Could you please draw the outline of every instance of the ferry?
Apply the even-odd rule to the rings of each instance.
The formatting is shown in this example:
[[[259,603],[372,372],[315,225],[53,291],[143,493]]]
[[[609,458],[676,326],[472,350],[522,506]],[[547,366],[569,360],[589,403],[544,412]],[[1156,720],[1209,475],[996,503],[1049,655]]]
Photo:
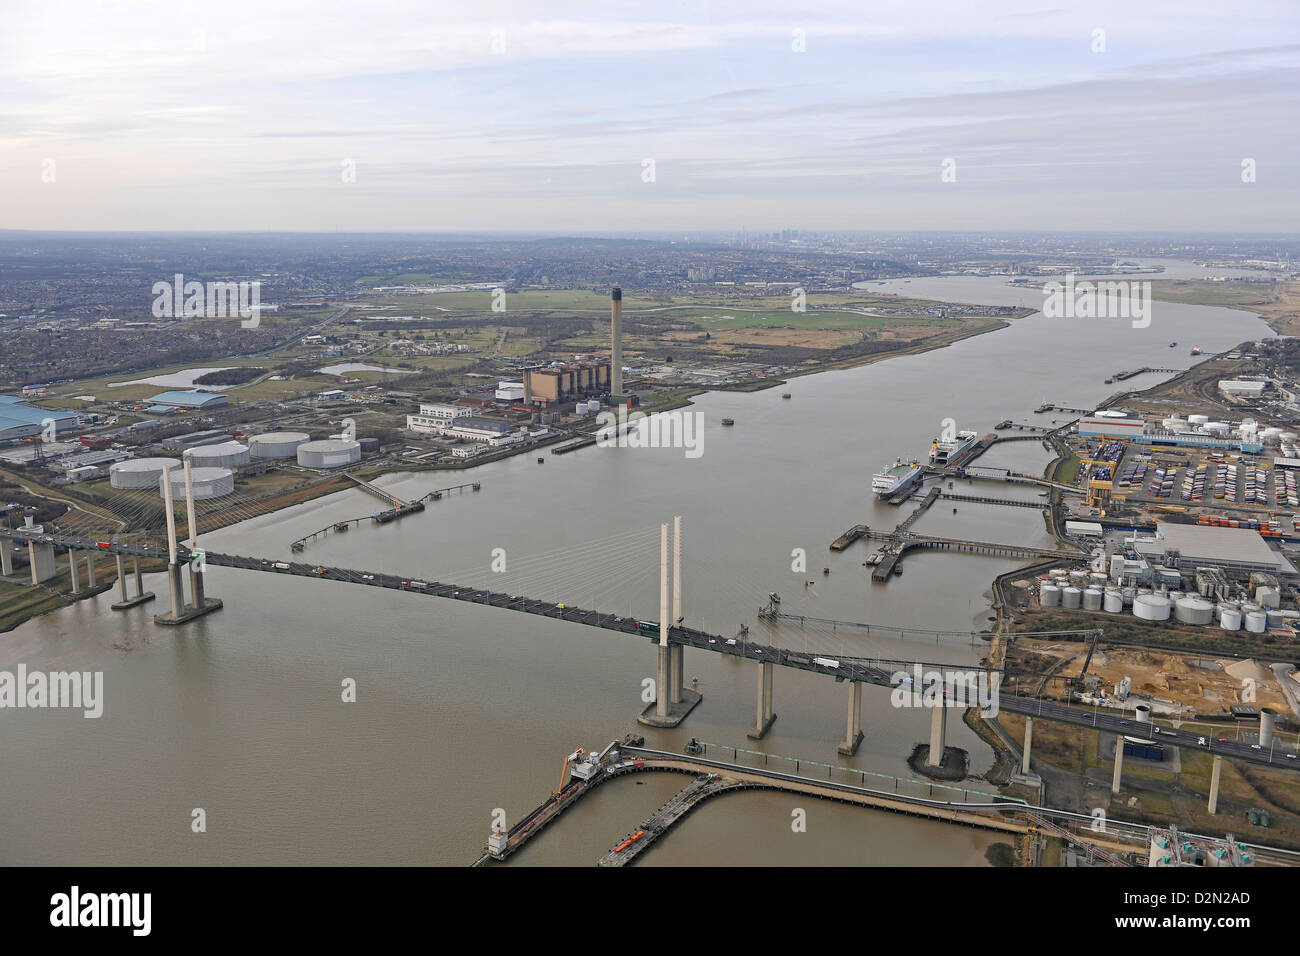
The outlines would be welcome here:
[[[907,488],[922,475],[922,469],[918,461],[913,459],[910,463],[906,463],[899,457],[893,465],[872,476],[872,491],[880,497],[889,497]]]
[[[976,431],[960,431],[954,440],[949,441],[933,440],[930,454],[930,462],[939,466],[946,466],[960,463],[963,458],[971,449],[979,437]]]

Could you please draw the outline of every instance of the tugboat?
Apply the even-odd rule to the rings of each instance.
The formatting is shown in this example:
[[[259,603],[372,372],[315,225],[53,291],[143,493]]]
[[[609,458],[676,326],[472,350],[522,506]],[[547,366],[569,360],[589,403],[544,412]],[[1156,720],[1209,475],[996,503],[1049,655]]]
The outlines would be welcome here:
[[[1178,343],[1176,341],[1172,342],[1171,342],[1169,347],[1171,348],[1175,348],[1176,347]]]
[[[732,426],[735,424],[734,419],[730,418],[723,418],[720,423],[725,426]]]
[[[791,399],[791,393],[782,393],[782,398],[785,399]]]
[[[1201,354],[1201,350],[1197,347],[1193,347],[1189,355],[1195,356]]]

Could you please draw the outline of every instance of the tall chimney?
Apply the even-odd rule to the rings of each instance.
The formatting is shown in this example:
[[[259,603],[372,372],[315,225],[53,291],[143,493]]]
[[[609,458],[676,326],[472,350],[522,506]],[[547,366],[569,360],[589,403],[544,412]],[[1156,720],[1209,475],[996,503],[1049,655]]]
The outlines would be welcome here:
[[[617,396],[623,394],[622,371],[622,347],[621,290],[620,286],[614,286],[611,292],[611,339],[612,343],[610,391],[612,396]]]

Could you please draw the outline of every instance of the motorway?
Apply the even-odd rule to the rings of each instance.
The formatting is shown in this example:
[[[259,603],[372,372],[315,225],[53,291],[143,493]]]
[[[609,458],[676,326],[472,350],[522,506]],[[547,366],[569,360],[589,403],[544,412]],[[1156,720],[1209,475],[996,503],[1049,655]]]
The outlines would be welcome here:
[[[659,624],[543,600],[383,573],[204,551],[205,565],[297,576],[375,587],[502,608],[638,636],[653,642],[659,641]],[[754,643],[740,637],[728,638],[687,627],[671,627],[669,642],[730,656],[818,673],[835,678],[892,688],[898,685],[893,675],[910,672],[919,665],[923,672],[935,671],[984,676],[990,669],[976,666],[902,660],[837,657]],[[1247,743],[1163,727],[1155,729],[1114,714],[998,691],[996,702],[1000,710],[1116,733],[1154,739],[1168,745],[1203,750],[1234,759],[1300,771],[1300,758],[1292,751],[1258,749]],[[134,542],[105,542],[65,535],[30,535],[17,531],[0,531],[0,536],[19,541],[33,540],[81,550],[167,558],[166,547]],[[191,556],[183,546],[178,546],[178,559],[187,563]]]

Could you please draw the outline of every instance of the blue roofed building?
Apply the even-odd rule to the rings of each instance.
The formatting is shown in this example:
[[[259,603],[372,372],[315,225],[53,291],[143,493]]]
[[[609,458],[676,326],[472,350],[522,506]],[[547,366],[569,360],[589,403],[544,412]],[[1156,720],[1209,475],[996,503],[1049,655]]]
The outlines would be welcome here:
[[[199,391],[189,391],[178,390],[163,392],[146,400],[152,405],[165,406],[176,409],[209,409],[229,404],[228,396],[218,393]]]
[[[0,441],[12,441],[42,435],[45,420],[53,420],[56,434],[77,430],[79,420],[77,415],[70,412],[43,408],[29,404],[18,396],[0,396]]]

